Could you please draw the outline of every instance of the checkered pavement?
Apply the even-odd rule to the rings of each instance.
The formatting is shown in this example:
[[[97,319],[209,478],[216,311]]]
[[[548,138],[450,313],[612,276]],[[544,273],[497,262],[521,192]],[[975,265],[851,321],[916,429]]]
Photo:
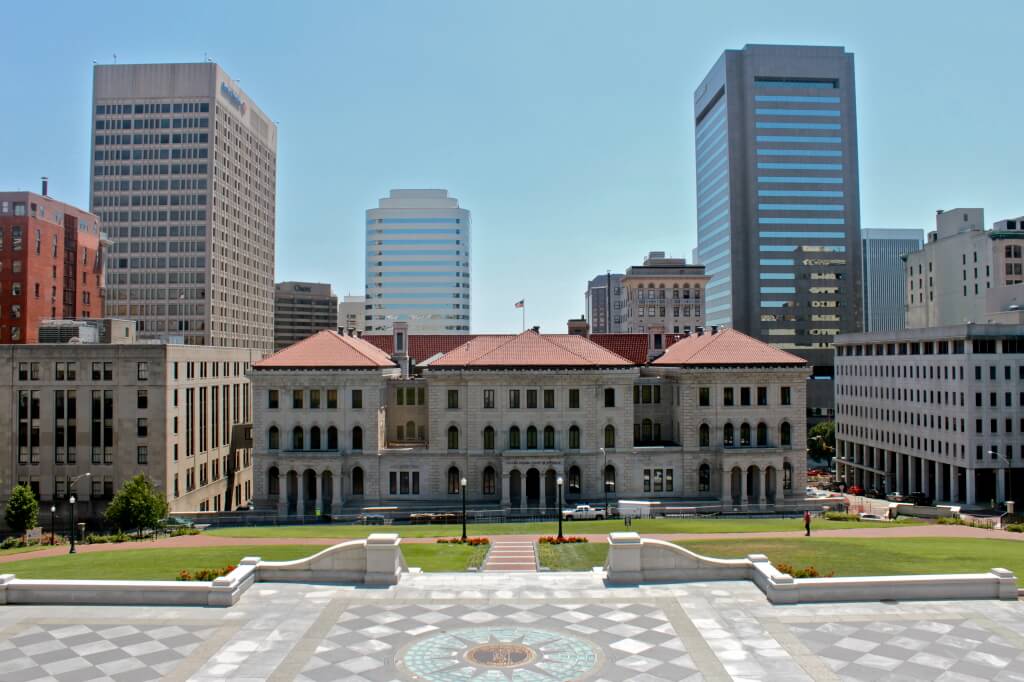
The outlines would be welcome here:
[[[33,625],[0,642],[0,679],[4,682],[27,682],[33,680],[76,682],[91,680],[139,681],[160,679],[170,672],[202,642],[211,636],[217,627],[194,627],[177,625],[87,624]]]
[[[814,653],[820,657],[841,678],[851,680],[883,680],[930,681],[940,679],[953,679],[965,682],[976,680],[1024,681],[1024,651],[980,625],[966,619],[880,621],[867,622],[798,623],[789,625],[790,630]]]
[[[649,682],[674,682],[702,679],[663,611],[646,604],[566,604],[532,603],[469,605],[441,603],[419,605],[381,604],[351,606],[346,609],[316,648],[297,679],[310,681],[385,682],[406,678],[396,672],[396,664],[406,645],[432,634],[487,625],[502,625],[558,631],[590,641],[604,652],[604,659],[590,679],[599,682],[630,680]],[[510,671],[491,670],[479,675],[467,671],[465,679],[518,680]]]

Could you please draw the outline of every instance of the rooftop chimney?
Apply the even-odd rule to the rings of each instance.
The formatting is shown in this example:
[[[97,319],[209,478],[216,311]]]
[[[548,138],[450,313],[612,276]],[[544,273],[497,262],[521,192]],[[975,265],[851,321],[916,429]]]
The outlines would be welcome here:
[[[42,192],[41,192],[43,196],[48,196],[48,177],[44,176],[41,178],[42,184]]]
[[[711,329],[711,333],[713,334],[717,334],[719,329],[720,328],[716,325],[712,325]]]

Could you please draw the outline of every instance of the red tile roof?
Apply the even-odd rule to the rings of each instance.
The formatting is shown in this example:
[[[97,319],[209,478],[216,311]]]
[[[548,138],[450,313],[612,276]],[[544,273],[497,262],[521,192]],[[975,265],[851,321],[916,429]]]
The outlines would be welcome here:
[[[418,364],[439,353],[446,353],[475,338],[478,335],[466,334],[454,334],[450,335],[436,334],[411,334],[408,339],[409,354]],[[364,334],[362,338],[386,353],[390,355],[393,351],[393,336],[389,334],[378,334],[368,335]]]
[[[646,364],[648,357],[648,348],[649,340],[647,334],[637,333],[601,333],[597,334],[591,334],[588,338],[593,342],[618,355],[629,360],[635,364],[641,365]]]
[[[678,339],[666,351],[663,355],[653,361],[652,365],[683,366],[737,365],[806,365],[806,360],[788,352],[783,351],[728,327],[714,334],[706,332],[702,335],[692,334],[688,337]]]
[[[253,367],[257,369],[298,368],[327,368],[370,369],[396,367],[390,356],[374,345],[360,338],[341,335],[331,330],[323,330],[255,363]]]
[[[559,334],[541,335],[531,330],[517,335],[498,335],[478,336],[431,363],[430,368],[456,368],[460,367],[481,368],[512,367],[628,367],[634,365],[630,361],[579,335]]]

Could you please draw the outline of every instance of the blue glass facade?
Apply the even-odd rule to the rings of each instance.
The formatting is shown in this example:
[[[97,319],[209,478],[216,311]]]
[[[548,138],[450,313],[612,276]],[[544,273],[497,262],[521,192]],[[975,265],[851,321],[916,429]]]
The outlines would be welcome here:
[[[705,293],[705,320],[708,325],[727,325],[731,323],[732,293],[731,287],[730,232],[731,228],[730,215],[728,124],[727,99],[723,96],[696,125],[698,258],[705,267],[705,273],[712,276]]]

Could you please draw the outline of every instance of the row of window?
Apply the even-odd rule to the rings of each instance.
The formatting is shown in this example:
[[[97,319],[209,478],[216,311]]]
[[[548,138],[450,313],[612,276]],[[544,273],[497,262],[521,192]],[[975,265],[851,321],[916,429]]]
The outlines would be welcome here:
[[[296,389],[291,392],[291,403],[292,409],[338,409],[339,403],[339,393],[337,389],[311,389],[307,391]],[[350,401],[349,408],[354,409],[361,409],[363,405],[361,389],[352,389],[350,393]],[[279,409],[280,403],[280,391],[272,388],[268,393],[267,409]],[[308,394],[308,403],[306,399]]]
[[[54,363],[54,381],[77,381],[78,363],[73,361]],[[41,362],[20,362],[18,366],[18,381],[41,381]],[[113,381],[113,362],[91,362],[91,380],[96,381]],[[148,380],[148,362],[137,362],[137,379],[141,381]]]
[[[740,387],[737,403],[737,395],[734,387],[722,387],[722,405],[726,407],[739,406],[751,406],[752,393],[750,387]],[[702,407],[707,407],[711,405],[711,387],[698,387],[698,404]],[[787,406],[792,404],[792,397],[791,386],[781,386],[779,394],[779,404]],[[768,387],[758,386],[756,390],[756,406],[768,406]]]

